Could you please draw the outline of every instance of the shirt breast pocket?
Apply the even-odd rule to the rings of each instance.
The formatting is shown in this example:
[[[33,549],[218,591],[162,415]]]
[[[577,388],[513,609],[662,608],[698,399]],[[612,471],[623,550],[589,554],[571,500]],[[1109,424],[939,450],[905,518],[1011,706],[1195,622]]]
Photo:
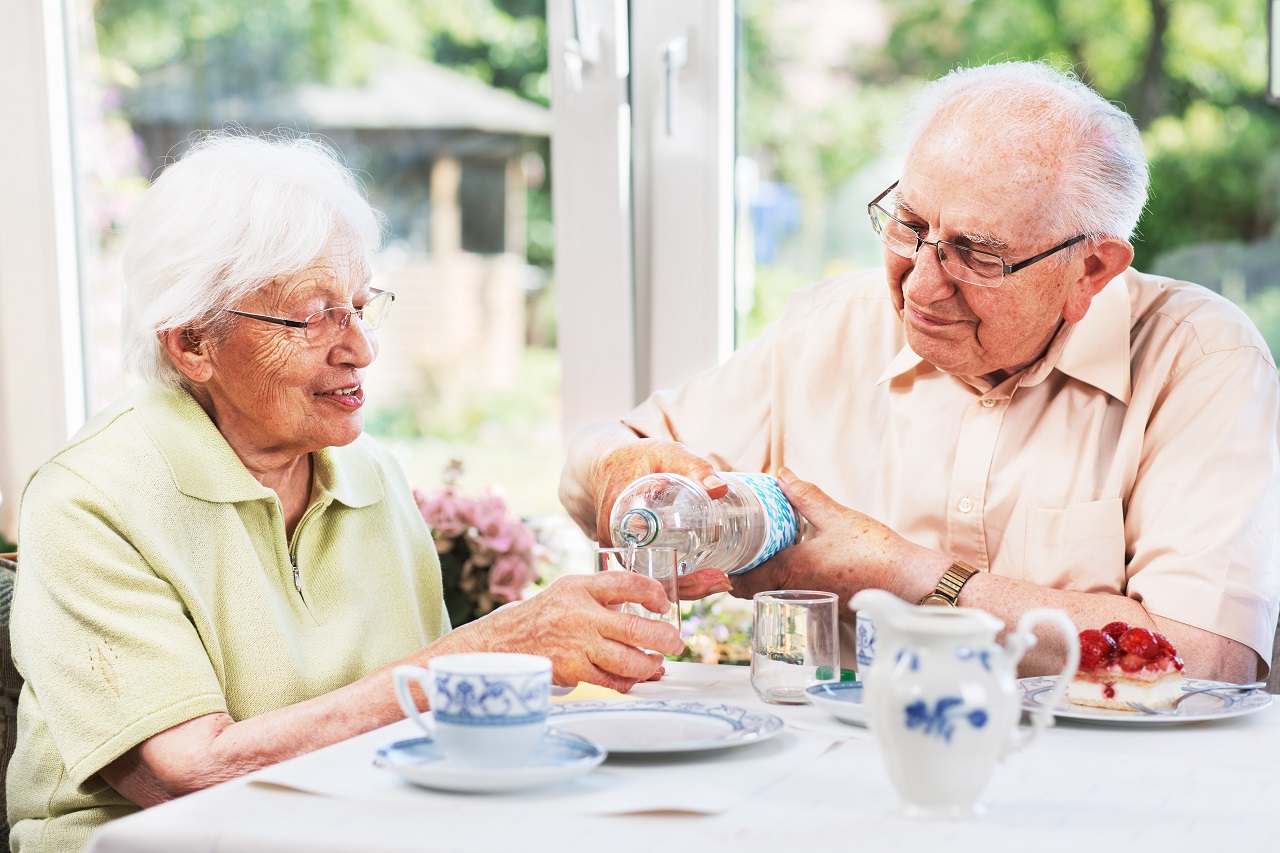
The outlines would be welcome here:
[[[1046,587],[1092,593],[1124,594],[1126,549],[1122,500],[1115,498],[1072,504],[1064,508],[1032,507],[1028,512],[1024,572],[1025,579]]]

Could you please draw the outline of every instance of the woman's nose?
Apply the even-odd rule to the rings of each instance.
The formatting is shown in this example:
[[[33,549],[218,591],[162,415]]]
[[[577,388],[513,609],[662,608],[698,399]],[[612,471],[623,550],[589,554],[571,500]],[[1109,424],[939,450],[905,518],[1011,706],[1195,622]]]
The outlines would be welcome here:
[[[330,352],[330,359],[342,364],[351,364],[360,368],[368,366],[376,358],[378,351],[376,333],[372,330],[355,314],[348,314],[346,323],[341,329],[338,340]]]

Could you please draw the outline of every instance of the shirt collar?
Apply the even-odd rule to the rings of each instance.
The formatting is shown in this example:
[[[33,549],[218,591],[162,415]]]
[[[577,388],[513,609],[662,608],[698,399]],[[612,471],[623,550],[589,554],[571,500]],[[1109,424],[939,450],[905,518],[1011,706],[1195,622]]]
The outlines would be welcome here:
[[[191,497],[212,502],[229,503],[275,498],[275,493],[257,481],[236,455],[202,407],[187,391],[179,389],[151,389],[141,395],[135,407],[148,434],[165,460],[178,490]],[[314,495],[323,501],[327,495],[352,508],[367,506],[380,501],[383,495],[381,481],[366,454],[359,452],[354,443],[348,446],[324,448],[314,453]]]
[[[1079,323],[1063,325],[1051,341],[1045,356],[1023,371],[1017,382],[1018,387],[1038,384],[1055,368],[1076,379],[1098,388],[1126,404],[1130,398],[1130,302],[1127,285],[1122,274],[1111,281],[1093,299],[1086,315]],[[937,370],[904,344],[877,380],[878,385],[906,374],[923,365],[925,370]]]

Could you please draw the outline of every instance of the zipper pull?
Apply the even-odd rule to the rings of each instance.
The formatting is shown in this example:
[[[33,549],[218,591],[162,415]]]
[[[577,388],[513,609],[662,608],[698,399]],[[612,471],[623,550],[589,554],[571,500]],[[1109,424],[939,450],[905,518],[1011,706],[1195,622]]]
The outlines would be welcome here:
[[[289,557],[292,568],[294,584],[299,595],[302,595],[299,566],[298,568],[296,555],[290,553]]]

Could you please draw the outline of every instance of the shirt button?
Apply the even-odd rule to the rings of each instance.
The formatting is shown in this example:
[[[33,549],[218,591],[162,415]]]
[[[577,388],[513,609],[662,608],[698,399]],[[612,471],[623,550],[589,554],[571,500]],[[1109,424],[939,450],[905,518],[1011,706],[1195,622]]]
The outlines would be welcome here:
[[[960,512],[967,513],[971,511],[974,507],[974,501],[968,497],[963,497],[958,502],[957,507]]]
[[[995,401],[992,399],[985,398],[981,400],[981,405],[985,408],[991,408],[995,405]]]

